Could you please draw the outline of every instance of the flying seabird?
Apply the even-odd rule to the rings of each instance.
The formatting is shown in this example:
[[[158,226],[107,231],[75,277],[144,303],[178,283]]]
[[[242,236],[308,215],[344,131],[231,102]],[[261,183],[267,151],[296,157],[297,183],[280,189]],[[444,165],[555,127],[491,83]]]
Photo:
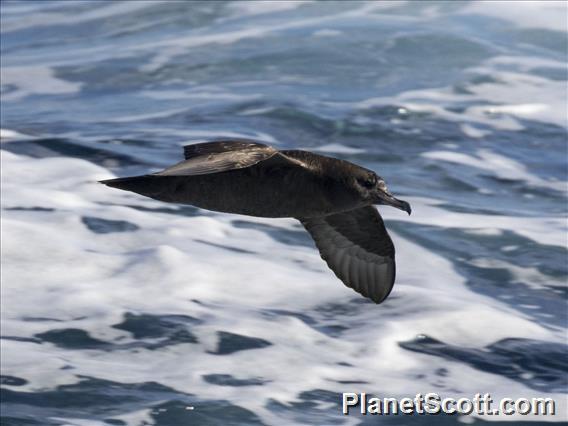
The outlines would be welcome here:
[[[137,193],[161,201],[194,205],[207,210],[269,218],[293,217],[299,220],[314,240],[321,255],[329,267],[344,284],[378,304],[385,300],[393,287],[395,276],[395,250],[381,217],[374,204],[390,205],[411,214],[411,206],[406,202],[395,198],[388,190],[384,180],[372,171],[346,161],[299,150],[279,150],[256,141],[224,139],[184,146],[185,160],[157,173],[101,181],[104,185]]]

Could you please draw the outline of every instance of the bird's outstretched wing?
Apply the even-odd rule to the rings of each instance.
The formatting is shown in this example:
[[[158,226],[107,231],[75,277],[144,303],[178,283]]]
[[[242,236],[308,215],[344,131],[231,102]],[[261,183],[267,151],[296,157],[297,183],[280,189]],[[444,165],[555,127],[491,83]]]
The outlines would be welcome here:
[[[268,159],[278,153],[276,149],[258,142],[245,140],[231,140],[226,139],[184,146],[184,154],[185,160],[153,175],[162,176],[191,176],[215,173],[231,170],[246,168]]]
[[[395,278],[395,255],[394,246],[389,236],[379,213],[374,207],[368,206],[346,212],[332,215],[313,218],[303,218],[299,219],[314,240],[321,256],[336,275],[344,284],[378,304],[385,300],[389,294],[393,286]]]

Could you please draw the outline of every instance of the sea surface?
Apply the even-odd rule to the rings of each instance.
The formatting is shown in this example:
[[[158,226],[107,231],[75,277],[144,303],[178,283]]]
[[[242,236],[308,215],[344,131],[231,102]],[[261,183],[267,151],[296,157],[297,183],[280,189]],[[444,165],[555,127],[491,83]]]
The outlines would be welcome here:
[[[1,304],[2,425],[355,425],[560,423],[568,420],[567,294],[567,7],[565,2],[360,2],[2,1],[1,6],[1,225],[2,229]],[[218,213],[161,202],[98,185],[97,180],[156,171],[181,159],[183,145],[218,137],[254,138],[283,149],[307,149],[358,163],[384,176],[392,192],[413,204],[412,216],[388,207],[379,207],[397,248],[397,282],[389,299],[379,307],[343,285],[324,264],[305,230],[293,219],[264,219]],[[340,411],[341,392],[364,392],[381,397],[412,397],[430,392],[457,399],[490,392],[492,399],[550,397],[558,402],[555,416],[343,416]]]

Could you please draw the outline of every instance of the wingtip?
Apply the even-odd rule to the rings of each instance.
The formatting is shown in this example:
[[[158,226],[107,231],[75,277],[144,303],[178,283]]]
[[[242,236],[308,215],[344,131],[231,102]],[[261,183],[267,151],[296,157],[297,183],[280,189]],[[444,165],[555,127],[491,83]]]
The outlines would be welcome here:
[[[374,303],[374,304],[379,305],[383,303],[386,299],[388,297],[376,298],[378,297],[373,297],[369,295],[368,295],[364,297],[366,297]]]

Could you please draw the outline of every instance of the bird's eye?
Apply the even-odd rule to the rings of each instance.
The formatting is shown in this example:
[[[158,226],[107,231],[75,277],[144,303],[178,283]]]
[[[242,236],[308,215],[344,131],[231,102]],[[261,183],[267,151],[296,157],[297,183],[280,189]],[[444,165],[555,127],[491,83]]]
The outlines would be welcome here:
[[[366,188],[370,189],[376,186],[377,181],[376,176],[372,175],[374,176],[370,176],[365,179],[360,181],[361,185]]]

